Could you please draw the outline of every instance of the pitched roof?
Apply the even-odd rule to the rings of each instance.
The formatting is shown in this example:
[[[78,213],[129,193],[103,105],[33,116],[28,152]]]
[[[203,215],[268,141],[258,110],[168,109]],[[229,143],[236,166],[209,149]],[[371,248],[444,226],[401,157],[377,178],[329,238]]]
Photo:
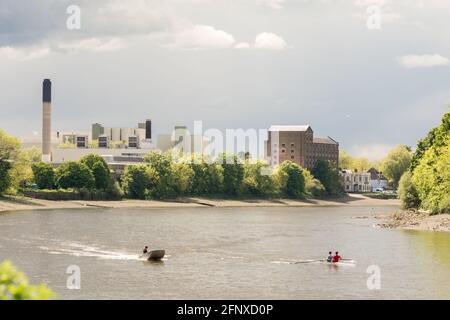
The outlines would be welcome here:
[[[310,126],[308,125],[295,125],[291,126],[287,125],[272,125],[269,129],[268,131],[307,131]]]
[[[313,139],[313,143],[331,144],[337,144],[337,142],[331,138],[329,137],[325,138],[315,137]]]

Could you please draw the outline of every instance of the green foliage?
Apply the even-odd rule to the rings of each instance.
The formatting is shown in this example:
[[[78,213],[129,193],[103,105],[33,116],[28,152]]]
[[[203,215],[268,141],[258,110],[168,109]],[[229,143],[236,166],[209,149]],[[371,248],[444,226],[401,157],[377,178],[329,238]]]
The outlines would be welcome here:
[[[17,271],[9,261],[5,261],[0,264],[0,300],[47,300],[55,297],[55,294],[43,284],[36,286],[30,285],[25,275],[21,272]]]
[[[151,194],[155,192],[156,186],[158,183],[159,177],[156,171],[152,168],[147,165],[143,164],[136,165],[127,165],[123,174],[121,182],[123,191],[127,197],[135,199],[143,199],[148,198]]]
[[[51,165],[41,162],[36,163],[32,164],[32,169],[34,180],[34,181],[38,186],[39,189],[53,189],[53,188],[55,184],[55,175],[53,167]]]
[[[437,145],[433,145],[425,151],[413,172],[412,181],[418,192],[422,208],[429,210],[434,213],[450,212],[450,130],[447,137],[447,139]]]
[[[95,186],[95,180],[94,176],[89,168],[85,164],[78,162],[70,161],[64,163],[56,169],[55,178],[55,182],[58,188],[67,189],[72,188],[79,189],[84,188],[89,189],[93,189]]]
[[[284,161],[277,169],[274,175],[274,180],[281,193],[286,196],[296,198],[300,198],[304,197],[305,191],[305,178],[303,173],[303,169],[297,164],[293,162],[289,161]]]
[[[151,152],[145,156],[144,160],[154,171],[157,175],[158,179],[154,189],[151,193],[151,197],[156,198],[162,199],[167,198],[174,198],[179,195],[177,191],[182,189],[184,193],[187,184],[187,180],[183,180],[182,171],[188,169],[183,168],[179,168],[174,164],[171,156],[167,153],[164,154],[156,152]],[[184,183],[184,186],[178,186],[177,183]]]
[[[386,178],[387,178],[394,188],[397,188],[400,179],[404,172],[408,170],[411,164],[412,154],[410,148],[404,145],[399,145],[392,150],[391,150],[383,161],[381,167],[382,171]]]
[[[270,173],[271,169],[269,165],[261,161],[257,161],[254,163],[250,163],[248,160],[244,166],[244,177],[243,184],[244,194],[256,196],[269,196],[275,194],[275,185],[271,177]]]
[[[303,173],[305,178],[305,193],[307,196],[314,197],[322,197],[327,194],[326,193],[325,187],[323,186],[321,182],[312,175],[307,169],[303,169]]]
[[[359,172],[363,172],[368,170],[372,167],[378,167],[378,164],[374,162],[370,162],[367,158],[363,157],[360,157],[356,158],[350,155],[344,151],[340,151],[339,156],[339,168],[344,169],[356,170]]]
[[[313,176],[321,182],[326,191],[327,195],[333,196],[342,194],[343,190],[338,171],[335,164],[329,161],[319,160],[315,165],[312,171]]]
[[[95,183],[95,189],[106,189],[110,187],[112,183],[112,181],[109,168],[105,160],[101,156],[94,154],[90,154],[80,159],[80,163],[86,165],[92,173],[94,177]]]
[[[410,170],[414,171],[415,167],[418,165],[426,151],[433,146],[438,147],[445,145],[448,136],[450,131],[450,112],[447,112],[443,117],[440,126],[432,129],[430,131],[425,138],[419,140],[416,150],[412,158]]]
[[[410,171],[406,171],[402,176],[399,182],[398,193],[403,206],[406,209],[418,208],[420,205],[420,199],[416,188],[412,181],[412,176]]]
[[[223,169],[223,192],[229,195],[235,196],[240,194],[243,182],[244,176],[244,168],[238,157],[236,155],[232,156],[223,153],[222,158],[222,163],[221,165]]]
[[[13,176],[11,173],[12,165],[17,158],[19,152],[20,146],[19,140],[7,134],[7,133],[0,129],[0,195],[13,185]]]
[[[169,186],[173,191],[172,197],[175,197],[181,195],[187,194],[191,190],[192,186],[192,179],[195,174],[193,170],[188,163],[171,163],[171,173],[169,176]]]
[[[10,162],[4,160],[0,160],[0,195],[7,190],[10,186],[12,182],[12,180],[9,172],[11,168],[11,166]]]
[[[218,194],[222,192],[223,179],[223,167],[215,163],[207,163],[202,157],[196,161],[192,160],[190,166],[193,171],[192,183],[190,192],[195,195],[207,195]]]

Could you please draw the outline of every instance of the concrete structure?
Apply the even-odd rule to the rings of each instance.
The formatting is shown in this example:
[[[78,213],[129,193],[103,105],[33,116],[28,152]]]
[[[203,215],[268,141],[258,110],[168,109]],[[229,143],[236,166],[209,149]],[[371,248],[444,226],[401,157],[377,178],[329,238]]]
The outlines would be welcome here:
[[[372,192],[376,192],[376,191],[381,189],[386,190],[388,187],[388,181],[381,172],[380,172],[374,168],[367,170],[371,177],[370,179],[371,189]]]
[[[326,160],[334,162],[337,167],[339,156],[339,143],[331,138],[315,138],[312,128],[308,125],[303,125],[299,126],[271,126],[268,131],[268,140],[266,146],[268,161],[274,166],[278,165],[287,160],[294,162],[308,169],[312,169],[318,160]]]
[[[344,169],[346,170],[341,170],[340,175],[341,175],[341,179],[345,192],[371,192],[370,176],[371,177],[370,173],[364,172],[354,172],[348,169]]]
[[[51,82],[48,78],[43,81],[43,107],[42,130],[42,162],[51,162]]]

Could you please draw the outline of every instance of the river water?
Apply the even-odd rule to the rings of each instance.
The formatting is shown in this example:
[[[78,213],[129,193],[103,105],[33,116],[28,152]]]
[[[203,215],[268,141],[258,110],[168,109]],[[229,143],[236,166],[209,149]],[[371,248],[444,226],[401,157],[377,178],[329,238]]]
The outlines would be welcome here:
[[[46,282],[62,299],[317,299],[387,299],[450,298],[450,234],[446,233],[391,230],[376,228],[374,215],[392,212],[396,207],[350,207],[290,208],[199,208],[167,209],[103,209],[28,211],[0,214],[0,260],[8,259],[27,274],[32,283]],[[339,250],[342,257],[354,259],[357,263],[334,267],[324,263],[293,263],[299,261],[324,258],[330,250]],[[152,249],[165,249],[167,255],[163,262],[155,263],[139,260],[138,255],[145,244]],[[67,268],[73,265],[80,267],[81,289],[67,289]],[[373,275],[366,272],[370,265],[376,271]]]

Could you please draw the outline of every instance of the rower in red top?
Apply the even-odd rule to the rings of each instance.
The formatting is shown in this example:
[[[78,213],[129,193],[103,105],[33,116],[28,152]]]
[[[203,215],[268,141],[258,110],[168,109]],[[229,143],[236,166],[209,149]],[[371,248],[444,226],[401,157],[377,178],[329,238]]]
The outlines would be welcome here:
[[[333,256],[332,262],[335,263],[339,262],[342,258],[341,257],[337,251],[335,254],[335,256]]]

